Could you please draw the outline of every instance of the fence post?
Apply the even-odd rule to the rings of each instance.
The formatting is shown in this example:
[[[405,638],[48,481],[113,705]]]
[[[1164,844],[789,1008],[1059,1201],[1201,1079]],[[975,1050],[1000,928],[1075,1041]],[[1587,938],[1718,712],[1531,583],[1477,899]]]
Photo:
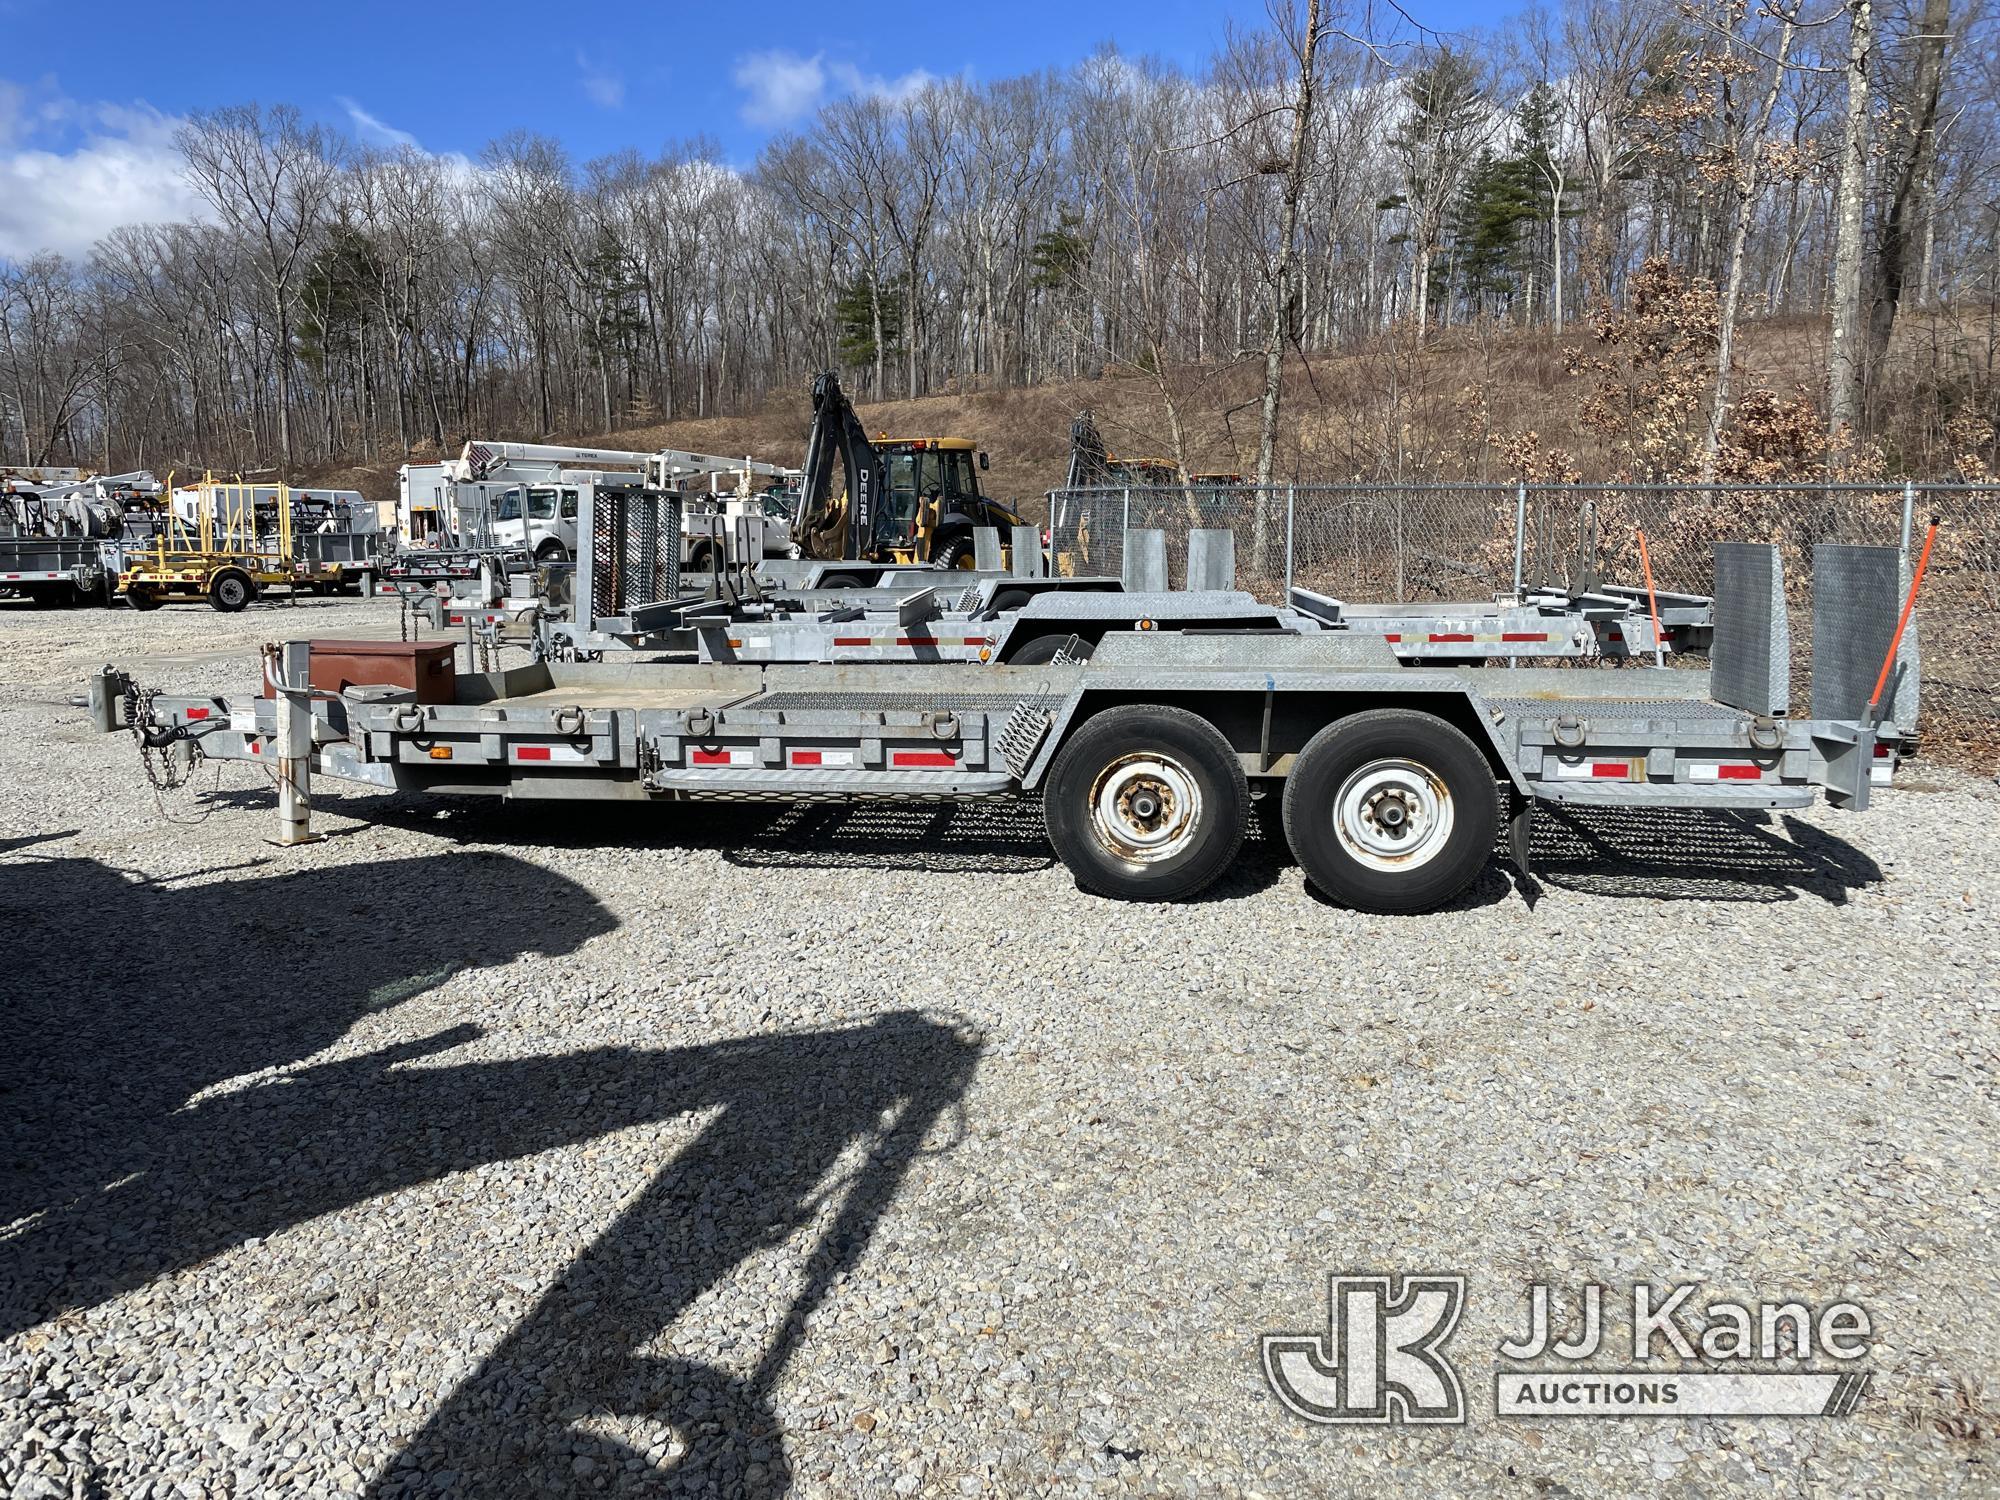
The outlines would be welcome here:
[[[1295,518],[1296,484],[1287,484],[1287,497],[1285,555],[1285,566],[1283,584],[1284,591],[1279,602],[1288,605],[1294,576],[1295,556]]]
[[[1513,594],[1516,601],[1521,599],[1523,586],[1524,546],[1525,516],[1527,499],[1527,488],[1525,482],[1517,482],[1516,511],[1516,528],[1514,542],[1513,573]]]
[[[1899,549],[1901,558],[1907,563],[1912,536],[1913,515],[1915,500],[1915,483],[1906,479],[1903,494]]]
[[[1394,504],[1395,603],[1405,603],[1405,555],[1404,551],[1405,507],[1404,498],[1399,494]]]

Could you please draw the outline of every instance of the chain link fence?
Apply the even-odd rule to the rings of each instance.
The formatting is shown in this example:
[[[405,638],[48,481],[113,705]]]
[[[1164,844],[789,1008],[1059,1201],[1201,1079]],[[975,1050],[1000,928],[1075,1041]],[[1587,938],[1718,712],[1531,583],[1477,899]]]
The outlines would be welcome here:
[[[1356,603],[1480,601],[1539,586],[1578,591],[1609,585],[1644,586],[1646,559],[1659,590],[1709,594],[1714,582],[1713,544],[1720,541],[1768,541],[1780,547],[1792,616],[1795,712],[1806,711],[1813,548],[1825,542],[1902,546],[1912,563],[1931,518],[1940,525],[1921,601],[1925,749],[1940,759],[1990,770],[2000,766],[2000,670],[1995,664],[2000,611],[2000,486],[1896,485],[1384,485],[1194,486],[1069,489],[1050,494],[1050,559],[1055,572],[1072,576],[1121,573],[1126,531],[1149,527],[1166,532],[1171,582],[1183,585],[1187,534],[1195,528],[1225,528],[1234,535],[1238,586],[1274,603],[1294,584]]]

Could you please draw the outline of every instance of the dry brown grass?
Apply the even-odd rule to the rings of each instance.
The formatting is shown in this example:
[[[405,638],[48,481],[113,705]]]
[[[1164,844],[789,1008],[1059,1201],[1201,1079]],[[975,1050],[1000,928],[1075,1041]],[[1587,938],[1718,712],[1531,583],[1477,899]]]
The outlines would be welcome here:
[[[1562,337],[1480,327],[1441,329],[1420,346],[1402,329],[1353,352],[1288,362],[1278,459],[1280,478],[1302,480],[1501,481],[1558,476],[1523,472],[1522,453],[1557,454],[1567,473],[1588,480],[1619,477],[1627,464],[1614,441],[1583,418],[1591,380],[1576,370],[1594,342],[1581,325]],[[871,433],[972,437],[991,454],[988,489],[1039,514],[1039,498],[1064,480],[1072,418],[1088,406],[1114,453],[1171,456],[1169,426],[1157,384],[1142,371],[1113,368],[1098,378],[1019,389],[943,393],[858,407]],[[1925,411],[1896,409],[1885,446],[1891,472],[1953,478],[1951,420],[1963,421],[1963,398],[1988,321],[1936,316],[1906,319],[1890,379],[1922,393]],[[671,447],[797,464],[802,452],[810,406],[803,374],[796,393],[768,399],[758,411],[598,432],[549,435],[548,439],[644,450]],[[1246,360],[1170,375],[1185,397],[1186,458],[1194,471],[1254,472],[1262,365]],[[1767,389],[1788,402],[1816,389],[1825,351],[1823,319],[1750,321],[1739,332],[1743,396]],[[301,470],[296,483],[342,484],[381,500],[393,499],[398,459]]]

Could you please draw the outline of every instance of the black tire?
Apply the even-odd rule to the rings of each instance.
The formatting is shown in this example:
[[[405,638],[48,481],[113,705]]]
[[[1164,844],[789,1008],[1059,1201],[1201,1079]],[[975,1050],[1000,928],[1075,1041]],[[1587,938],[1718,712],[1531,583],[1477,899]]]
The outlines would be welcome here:
[[[133,609],[142,612],[151,612],[162,607],[164,600],[157,594],[150,591],[133,591],[125,595],[127,601]]]
[[[988,618],[1015,611],[1025,607],[1034,597],[1031,591],[1023,588],[1010,588],[996,591],[988,611]]]
[[[1233,864],[1244,837],[1247,802],[1246,779],[1233,749],[1211,722],[1183,709],[1151,705],[1124,705],[1101,712],[1079,728],[1057,754],[1044,789],[1044,823],[1056,852],[1083,889],[1119,899],[1166,901],[1187,897],[1207,887]]]
[[[1072,638],[1068,632],[1033,636],[1005,657],[1005,665],[1045,665],[1052,661],[1055,656]],[[1094,650],[1094,644],[1086,640],[1078,640],[1072,655],[1079,660],[1089,659]]]
[[[695,544],[690,552],[688,566],[689,572],[706,573],[711,572],[711,547],[707,542]]]
[[[842,573],[834,573],[822,577],[819,587],[827,589],[865,587],[864,580],[859,576]]]
[[[932,556],[932,565],[942,569],[970,569],[973,565],[975,546],[972,538],[961,533],[947,538],[936,547]]]
[[[1430,713],[1386,708],[1358,714],[1323,728],[1303,749],[1285,783],[1282,821],[1287,842],[1312,883],[1324,894],[1356,910],[1385,916],[1434,911],[1459,894],[1479,875],[1493,853],[1499,821],[1496,773],[1482,752],[1464,732]]]
[[[566,546],[558,540],[550,539],[545,541],[537,549],[534,555],[536,562],[542,564],[570,562],[570,553]]]
[[[221,572],[212,580],[209,592],[210,605],[218,612],[233,613],[242,611],[255,597],[254,584],[248,575],[230,568]]]

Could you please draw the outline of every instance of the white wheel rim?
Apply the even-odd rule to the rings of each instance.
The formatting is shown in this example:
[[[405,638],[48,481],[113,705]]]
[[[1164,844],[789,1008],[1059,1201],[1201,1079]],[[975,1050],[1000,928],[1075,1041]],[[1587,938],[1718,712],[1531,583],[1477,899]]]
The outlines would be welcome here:
[[[1116,857],[1129,863],[1150,864],[1169,859],[1189,846],[1202,821],[1202,800],[1197,782],[1184,766],[1169,756],[1148,752],[1122,756],[1100,772],[1091,790],[1092,830],[1101,844]]]
[[[1408,759],[1392,758],[1369,762],[1347,775],[1333,802],[1333,819],[1340,842],[1349,855],[1372,870],[1406,872],[1428,864],[1448,843],[1454,823],[1454,805],[1448,788],[1430,769]]]

